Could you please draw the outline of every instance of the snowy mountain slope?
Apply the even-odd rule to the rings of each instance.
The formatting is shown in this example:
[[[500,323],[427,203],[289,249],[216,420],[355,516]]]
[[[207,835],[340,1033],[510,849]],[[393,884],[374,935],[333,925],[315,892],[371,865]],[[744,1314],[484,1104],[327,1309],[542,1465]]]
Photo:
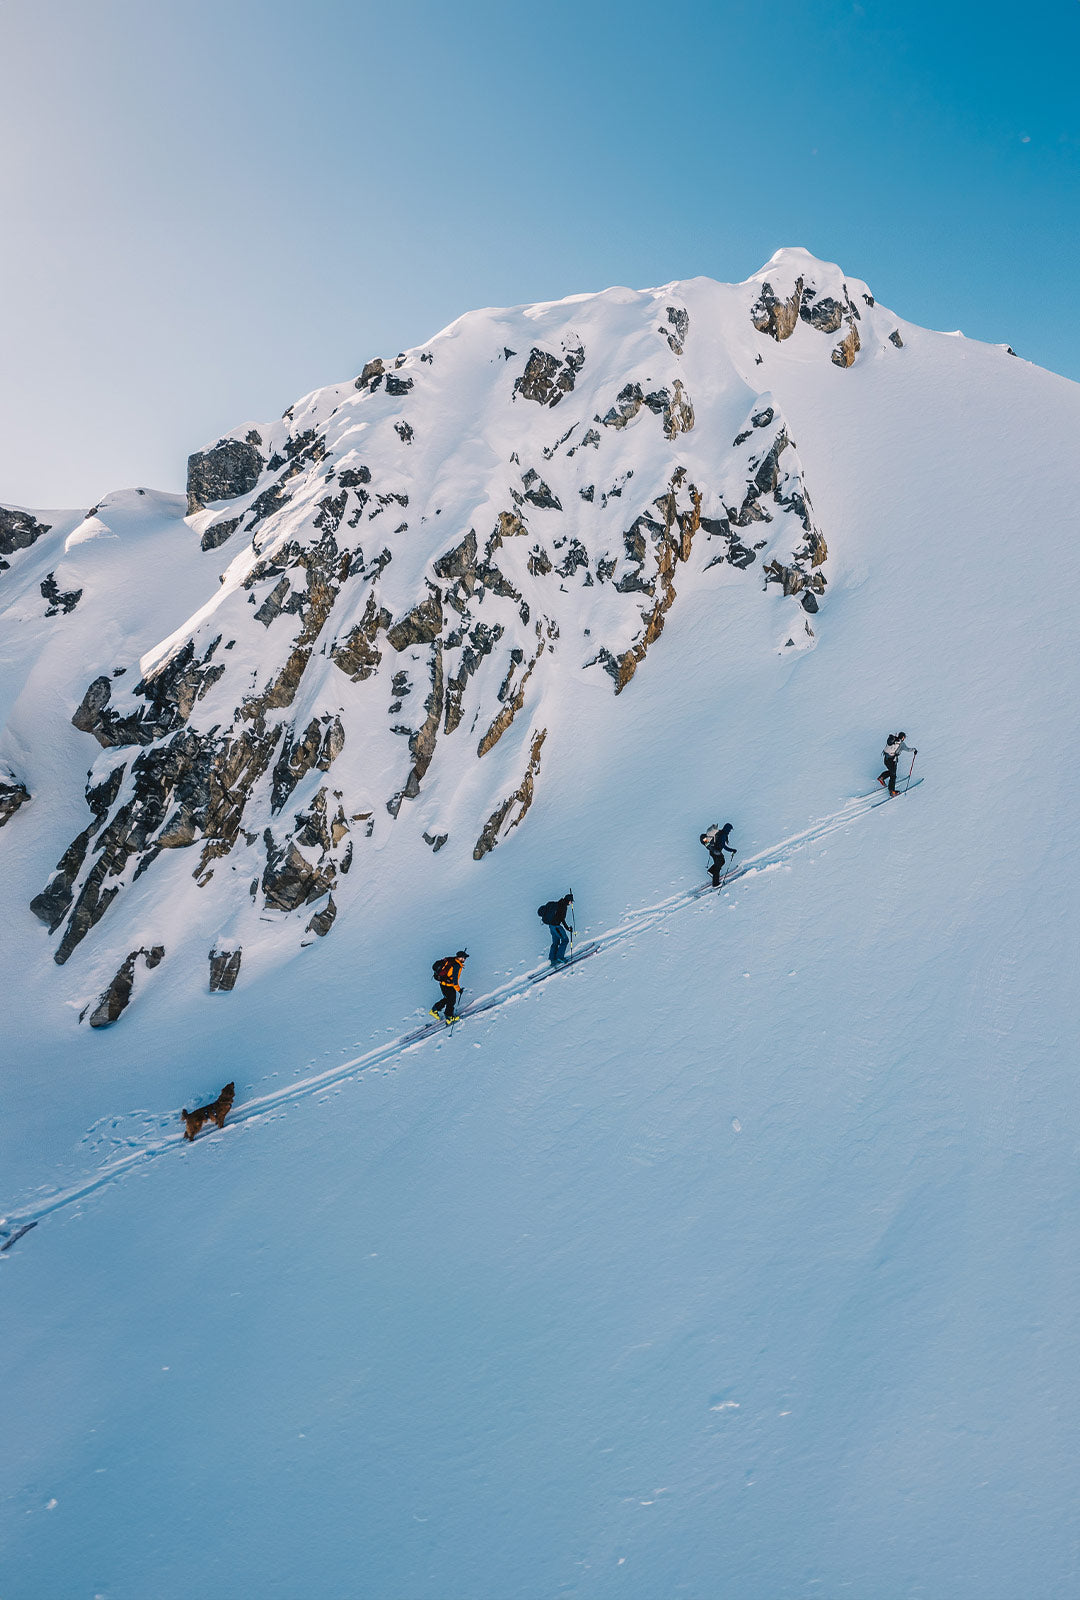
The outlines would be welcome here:
[[[237,1124],[60,1210],[0,1260],[11,1397],[0,1578],[14,1592],[190,1593],[193,1542],[205,1593],[497,1596],[1069,1593],[1078,1566],[1068,1408],[1076,1317],[1076,835],[1064,750],[1078,686],[1067,568],[1079,405],[1075,387],[1001,352],[887,318],[848,368],[832,363],[843,328],[775,338],[752,325],[762,286],[708,286],[724,311],[725,347],[796,439],[814,520],[829,545],[819,616],[694,541],[674,603],[626,689],[577,653],[545,651],[523,701],[527,732],[549,726],[527,821],[477,863],[474,834],[497,783],[484,775],[521,720],[482,758],[444,733],[416,798],[374,830],[363,871],[339,876],[334,935],[295,953],[307,911],[246,925],[242,976],[231,995],[206,995],[205,952],[221,933],[220,875],[200,889],[188,850],[165,851],[116,901],[62,969],[25,906],[84,823],[81,785],[46,840],[39,789],[0,832],[12,980],[3,1141],[10,1211],[89,1178],[174,1113],[237,1080]],[[534,906],[573,883],[583,930],[608,927],[702,878],[705,823],[724,813],[745,856],[766,849],[867,791],[883,734],[903,725],[927,782],[721,897],[706,897],[472,1024],[322,1094],[269,1103],[264,1117],[242,1107],[399,1036],[431,995],[432,956],[467,940],[467,983],[483,994],[533,966],[543,949]],[[118,1027],[94,1033],[74,1022],[129,949],[162,937],[169,952]],[[646,405],[649,447],[702,441],[708,369],[684,379],[695,428],[667,441]],[[178,596],[130,651],[148,659],[207,596]],[[113,663],[88,648],[49,729]],[[815,648],[784,649],[783,618],[811,621]],[[788,302],[806,262],[758,277]],[[454,807],[449,841],[436,855],[421,840]]]
[[[680,586],[705,582],[726,612],[721,566],[762,573],[813,615],[825,585],[826,542],[814,519],[797,449],[774,397],[751,386],[754,287],[732,293],[707,282],[638,295],[624,291],[513,313],[474,313],[387,370],[376,360],[355,383],[312,394],[273,428],[245,428],[192,461],[188,501],[195,531],[227,568],[192,616],[140,658],[97,673],[73,719],[104,748],[87,783],[88,812],[33,909],[56,937],[54,959],[64,964],[105,915],[115,928],[134,881],[165,851],[192,849],[191,875],[203,890],[217,878],[199,922],[212,929],[210,944],[251,942],[263,912],[297,913],[289,942],[330,930],[353,863],[361,876],[407,804],[408,830],[480,860],[525,816],[549,739],[558,740],[599,672],[621,693],[661,633]],[[808,617],[785,606],[777,644],[803,647],[815,638]],[[176,950],[175,918],[159,910],[160,934]],[[832,288],[839,270],[815,267],[816,280]],[[38,720],[33,696],[18,714]],[[816,358],[830,356],[815,328]],[[823,294],[814,311],[839,303]]]

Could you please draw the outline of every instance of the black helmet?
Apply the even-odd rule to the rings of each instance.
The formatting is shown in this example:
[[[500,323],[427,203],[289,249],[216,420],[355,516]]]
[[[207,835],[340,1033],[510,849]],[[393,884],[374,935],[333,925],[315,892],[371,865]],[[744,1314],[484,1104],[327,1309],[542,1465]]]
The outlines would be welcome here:
[[[461,949],[456,952],[457,959],[458,958],[464,959],[468,957],[468,953],[466,949]]]
[[[906,739],[906,734],[904,731],[900,731],[896,736],[901,740]]]

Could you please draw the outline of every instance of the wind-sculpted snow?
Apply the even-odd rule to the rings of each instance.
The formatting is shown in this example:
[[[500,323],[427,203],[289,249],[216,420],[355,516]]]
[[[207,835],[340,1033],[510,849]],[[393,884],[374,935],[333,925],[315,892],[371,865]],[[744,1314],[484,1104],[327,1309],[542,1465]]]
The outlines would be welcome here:
[[[62,965],[106,916],[116,924],[129,888],[167,852],[190,852],[190,875],[201,889],[228,872],[221,916],[239,946],[268,910],[296,917],[296,943],[331,930],[344,877],[366,873],[389,828],[405,828],[480,861],[526,819],[552,748],[572,734],[576,703],[602,673],[621,697],[660,638],[680,592],[705,589],[721,632],[735,609],[777,604],[776,647],[809,648],[827,577],[827,536],[816,520],[806,470],[776,395],[753,387],[753,281],[735,293],[701,280],[653,292],[618,291],[558,304],[467,315],[421,349],[367,364],[356,382],[315,391],[273,424],[246,425],[189,461],[188,510],[201,553],[229,561],[193,615],[136,661],[101,662],[71,720],[103,749],[84,787],[89,816],[32,902]],[[805,265],[797,283],[803,308],[814,298]],[[852,303],[829,268],[818,279]],[[734,569],[738,582],[721,584],[719,568]]]

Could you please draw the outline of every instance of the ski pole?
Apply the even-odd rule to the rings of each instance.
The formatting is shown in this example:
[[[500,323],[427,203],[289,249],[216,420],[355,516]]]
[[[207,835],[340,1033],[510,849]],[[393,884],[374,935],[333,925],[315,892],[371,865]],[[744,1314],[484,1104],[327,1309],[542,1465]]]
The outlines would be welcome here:
[[[910,765],[909,770],[905,783],[905,794],[909,788],[915,760],[917,756],[917,750],[914,750],[912,757],[912,761]]]
[[[571,888],[570,892],[571,896],[570,908],[571,920],[570,945],[570,965],[573,966],[574,952],[574,940],[576,932],[576,913],[573,900],[573,892]]]

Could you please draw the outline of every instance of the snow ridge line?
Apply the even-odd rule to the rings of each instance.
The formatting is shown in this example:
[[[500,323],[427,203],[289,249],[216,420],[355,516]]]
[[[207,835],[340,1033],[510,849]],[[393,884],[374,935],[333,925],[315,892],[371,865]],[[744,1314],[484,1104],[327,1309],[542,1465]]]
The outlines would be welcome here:
[[[848,801],[842,809],[754,855],[726,873],[718,892],[709,884],[695,886],[631,914],[626,921],[588,940],[574,955],[574,964],[613,948],[713,892],[723,893],[733,882],[779,865],[798,849],[822,839],[879,806],[883,799],[877,791]],[[278,1107],[293,1103],[382,1064],[429,1039],[445,1033],[445,1023],[425,1023],[398,1037],[324,1071],[244,1102],[230,1113],[228,1125],[212,1136],[226,1137],[231,1130]],[[0,1217],[0,1252],[42,1219],[85,1198],[129,1172],[185,1143],[183,1131],[177,1129],[103,1165],[95,1174],[39,1202]],[[497,1009],[536,985],[572,968],[552,968],[545,962],[471,1002],[461,1013],[462,1021]],[[179,1111],[165,1115],[179,1121]]]

